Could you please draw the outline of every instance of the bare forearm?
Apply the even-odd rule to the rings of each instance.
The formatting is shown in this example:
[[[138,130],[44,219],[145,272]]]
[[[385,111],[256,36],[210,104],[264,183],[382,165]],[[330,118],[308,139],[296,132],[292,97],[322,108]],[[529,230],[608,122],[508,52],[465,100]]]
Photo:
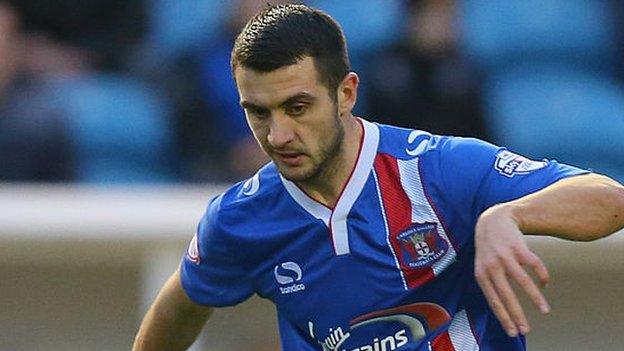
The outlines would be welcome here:
[[[211,313],[211,309],[198,306],[189,301],[179,285],[179,278],[176,272],[164,286],[143,321],[134,342],[133,351],[170,350],[186,350],[195,340]]]
[[[514,201],[504,204],[492,209],[494,211],[505,211],[514,219],[523,233],[550,235],[571,240],[585,241],[597,239],[618,231],[624,227],[624,187],[616,182],[606,177],[598,175],[585,175],[562,180],[538,192]]]
[[[186,350],[195,340],[202,328],[203,324],[195,321],[198,317],[188,316],[184,319],[179,316],[168,316],[161,312],[157,306],[148,312],[137,335],[135,340],[134,351],[163,350]]]
[[[510,336],[527,333],[530,329],[528,321],[510,282],[514,281],[529,297],[541,313],[548,313],[550,308],[545,298],[529,274],[531,270],[539,280],[539,286],[545,286],[549,280],[549,274],[541,259],[528,249],[522,233],[551,235],[566,239],[586,241],[596,239],[612,233],[624,227],[624,188],[618,183],[600,175],[583,175],[562,180],[535,193],[513,201],[494,206],[485,211],[478,219],[475,230],[475,276],[492,310]]]

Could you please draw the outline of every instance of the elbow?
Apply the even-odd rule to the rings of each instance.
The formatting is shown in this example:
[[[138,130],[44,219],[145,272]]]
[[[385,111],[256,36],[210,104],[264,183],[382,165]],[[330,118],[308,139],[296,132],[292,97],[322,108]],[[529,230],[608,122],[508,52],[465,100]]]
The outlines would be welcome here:
[[[594,225],[593,228],[599,228],[594,235],[590,235],[591,240],[596,240],[614,233],[624,228],[624,186],[616,181],[606,176],[597,174],[594,175],[597,187],[593,188],[598,195],[599,201],[595,204],[600,207],[600,219],[596,218],[601,222]]]
[[[624,186],[614,181],[615,204],[616,204],[614,213],[612,215],[613,219],[617,226],[616,231],[624,228]]]
[[[588,189],[587,197],[595,199],[587,201],[594,201],[595,210],[593,216],[586,216],[582,222],[577,222],[580,230],[577,234],[573,236],[572,240],[588,242],[594,241],[605,237],[624,229],[624,186],[616,181],[606,176],[602,175],[594,174],[591,185]]]
[[[604,211],[605,221],[607,224],[607,230],[594,234],[589,241],[595,240],[609,235],[624,229],[624,186],[611,178],[604,177],[603,184],[606,189],[608,189],[605,193],[603,205]]]
[[[624,185],[621,184],[613,179],[607,178],[606,182],[609,189],[610,196],[609,197],[612,204],[612,210],[610,213],[612,220],[616,223],[620,224],[620,230],[624,225]]]

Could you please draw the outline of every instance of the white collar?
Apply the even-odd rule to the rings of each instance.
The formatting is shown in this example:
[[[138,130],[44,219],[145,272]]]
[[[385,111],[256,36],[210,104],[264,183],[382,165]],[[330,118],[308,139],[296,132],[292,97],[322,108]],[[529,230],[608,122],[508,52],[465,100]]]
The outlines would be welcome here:
[[[363,138],[357,161],[351,175],[344,188],[333,210],[334,211],[311,198],[294,183],[286,179],[280,175],[283,185],[294,200],[304,209],[314,217],[322,220],[329,229],[332,238],[334,250],[337,256],[350,253],[347,226],[347,217],[353,205],[363,189],[370,173],[373,167],[374,160],[376,156],[379,142],[379,130],[376,125],[363,119],[359,119],[363,127]]]

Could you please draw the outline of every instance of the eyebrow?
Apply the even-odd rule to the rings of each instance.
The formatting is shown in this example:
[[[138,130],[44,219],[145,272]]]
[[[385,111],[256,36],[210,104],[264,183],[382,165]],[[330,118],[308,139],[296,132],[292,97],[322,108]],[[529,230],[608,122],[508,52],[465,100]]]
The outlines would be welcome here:
[[[316,97],[308,93],[304,92],[300,92],[287,98],[277,106],[284,107],[299,101],[302,101],[310,103],[317,99]],[[267,108],[253,103],[245,100],[239,102],[241,106],[246,109],[267,110]]]

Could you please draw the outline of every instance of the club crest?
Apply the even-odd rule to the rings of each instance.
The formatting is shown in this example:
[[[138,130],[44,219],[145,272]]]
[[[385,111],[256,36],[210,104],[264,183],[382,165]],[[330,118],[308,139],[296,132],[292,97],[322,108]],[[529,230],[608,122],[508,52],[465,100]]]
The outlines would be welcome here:
[[[409,228],[397,235],[397,240],[400,244],[401,250],[401,260],[404,265],[411,268],[421,268],[430,266],[444,256],[449,247],[448,244],[440,235],[437,228],[438,223],[414,223]]]

